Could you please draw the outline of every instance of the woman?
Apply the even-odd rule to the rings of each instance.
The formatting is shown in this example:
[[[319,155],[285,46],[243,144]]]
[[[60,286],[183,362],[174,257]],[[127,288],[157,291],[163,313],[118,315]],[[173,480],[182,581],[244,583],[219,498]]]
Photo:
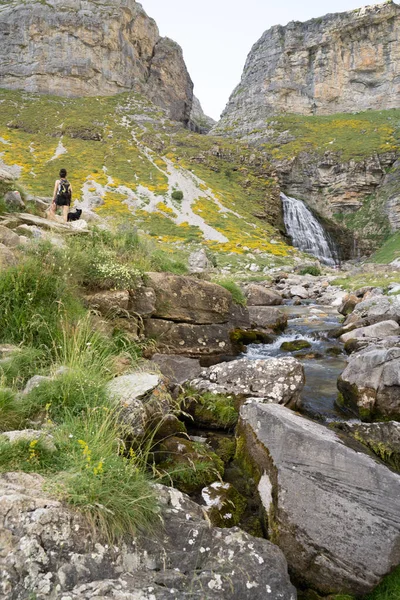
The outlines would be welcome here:
[[[56,221],[56,211],[57,207],[62,207],[63,211],[63,218],[64,222],[68,223],[68,216],[69,208],[71,204],[72,194],[72,187],[66,178],[67,174],[66,169],[61,169],[59,175],[60,179],[56,180],[54,188],[53,196],[53,200],[49,212],[49,218]]]

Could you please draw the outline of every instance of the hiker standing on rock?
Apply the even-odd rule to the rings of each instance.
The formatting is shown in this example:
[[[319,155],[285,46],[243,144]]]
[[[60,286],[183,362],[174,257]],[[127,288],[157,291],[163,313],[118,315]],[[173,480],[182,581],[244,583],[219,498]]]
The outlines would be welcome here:
[[[66,179],[67,175],[66,169],[61,169],[59,175],[60,179],[56,180],[54,188],[53,196],[53,200],[48,215],[51,220],[56,220],[56,211],[57,207],[62,207],[63,211],[63,218],[64,222],[68,222],[68,216],[69,208],[71,204],[72,194],[72,187],[68,180]]]

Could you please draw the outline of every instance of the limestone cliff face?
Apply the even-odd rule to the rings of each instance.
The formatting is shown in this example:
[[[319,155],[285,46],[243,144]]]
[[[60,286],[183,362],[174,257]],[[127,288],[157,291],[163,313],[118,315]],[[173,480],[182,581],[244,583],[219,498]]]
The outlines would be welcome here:
[[[282,113],[314,114],[323,115],[335,113],[400,107],[400,6],[392,2],[360,9],[349,12],[329,15],[303,23],[291,22],[286,27],[275,26],[268,30],[254,46],[249,54],[240,83],[234,91],[218,125],[214,131],[218,133],[230,132],[239,135],[248,134],[252,129],[262,127],[266,117]]]
[[[167,38],[161,38],[156,24],[135,0],[110,0],[106,3],[95,0],[34,0],[24,3],[18,0],[0,3],[0,87],[65,96],[81,96],[110,95],[133,90],[144,94],[151,100],[168,111],[170,118],[188,123],[190,116],[193,94],[193,85],[184,62],[181,47]]]

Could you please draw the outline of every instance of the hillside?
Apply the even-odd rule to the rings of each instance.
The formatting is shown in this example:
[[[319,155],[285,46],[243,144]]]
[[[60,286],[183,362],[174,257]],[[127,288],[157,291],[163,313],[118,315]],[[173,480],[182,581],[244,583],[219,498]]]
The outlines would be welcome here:
[[[212,130],[213,134],[242,140],[266,152],[276,170],[281,188],[286,194],[303,200],[322,218],[343,228],[352,244],[355,255],[371,254],[399,227],[399,197],[396,173],[400,142],[400,106],[396,75],[398,67],[399,6],[394,1],[348,12],[329,15],[303,23],[293,22],[284,27],[276,26],[266,32],[250,51],[240,83],[232,94],[220,121]]]
[[[50,197],[60,166],[66,166],[80,206],[112,221],[128,222],[174,248],[194,242],[204,244],[215,253],[225,255],[232,253],[232,259],[249,263],[245,255],[255,249],[263,255],[255,260],[262,266],[274,265],[289,259],[293,251],[281,238],[282,220],[277,178],[264,153],[256,151],[244,144],[193,133],[168,119],[164,111],[137,94],[128,93],[110,97],[69,99],[1,90],[0,132],[1,166],[12,171],[31,194],[41,197]]]

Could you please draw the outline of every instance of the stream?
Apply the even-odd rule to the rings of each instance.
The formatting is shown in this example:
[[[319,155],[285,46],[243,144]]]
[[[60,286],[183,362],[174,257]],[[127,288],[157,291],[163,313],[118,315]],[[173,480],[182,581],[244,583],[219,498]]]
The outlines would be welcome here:
[[[329,337],[329,331],[340,326],[339,315],[336,309],[331,306],[325,306],[304,302],[301,306],[285,305],[278,307],[288,315],[288,325],[284,332],[276,338],[272,344],[253,344],[248,346],[247,353],[242,356],[251,359],[266,359],[273,357],[293,356],[298,359],[304,366],[306,381],[302,394],[302,412],[309,417],[327,423],[332,421],[351,420],[352,416],[341,411],[335,404],[338,392],[337,387],[337,379],[346,367],[346,355],[343,349],[343,345],[337,339]],[[309,342],[311,347],[293,352],[281,350],[282,343],[300,339]]]

